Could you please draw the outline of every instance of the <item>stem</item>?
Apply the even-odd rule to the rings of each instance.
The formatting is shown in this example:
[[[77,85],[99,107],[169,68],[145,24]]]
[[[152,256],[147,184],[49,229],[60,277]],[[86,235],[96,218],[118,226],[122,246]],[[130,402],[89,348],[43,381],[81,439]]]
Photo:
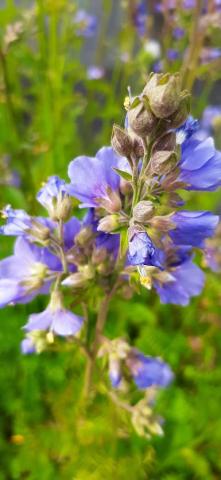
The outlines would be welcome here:
[[[183,83],[183,87],[190,91],[192,89],[197,73],[197,69],[201,48],[203,44],[205,32],[204,31],[205,29],[200,28],[200,24],[202,5],[202,0],[197,0],[195,9],[193,27],[190,36],[189,44],[190,44],[188,53],[181,69]]]
[[[85,374],[85,378],[83,392],[83,398],[86,399],[89,397],[92,385],[93,376],[95,365],[96,358],[100,342],[100,340],[103,330],[107,316],[109,304],[115,290],[116,286],[115,286],[110,293],[106,294],[101,302],[97,317],[94,340],[91,351],[90,357],[88,357]]]

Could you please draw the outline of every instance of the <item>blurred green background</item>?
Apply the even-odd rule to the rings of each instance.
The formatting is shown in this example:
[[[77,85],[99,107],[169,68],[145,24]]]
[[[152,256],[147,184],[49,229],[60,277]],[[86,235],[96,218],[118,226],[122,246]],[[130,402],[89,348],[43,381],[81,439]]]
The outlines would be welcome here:
[[[23,336],[21,328],[32,311],[40,311],[45,304],[45,299],[36,300],[34,305],[11,307],[1,310],[0,341],[1,366],[0,371],[0,480],[97,480],[110,479],[217,480],[221,478],[221,419],[220,415],[221,389],[220,276],[208,272],[204,293],[185,308],[162,306],[154,293],[145,292],[129,301],[117,300],[112,304],[106,330],[111,337],[124,336],[148,355],[160,355],[171,365],[176,375],[175,383],[160,395],[157,408],[165,419],[163,438],[141,439],[133,431],[128,421],[100,391],[85,420],[77,410],[77,398],[81,387],[84,364],[77,349],[60,343],[61,349],[36,356],[21,356],[20,343]],[[39,0],[35,2],[6,0],[0,3],[0,206],[10,203],[16,208],[24,208],[29,212],[37,214],[39,209],[35,196],[42,182],[51,174],[58,174],[67,179],[67,164],[76,156],[83,153],[93,155],[103,145],[109,145],[113,121],[123,126],[125,113],[123,105],[129,84],[134,94],[139,92],[157,56],[147,48],[148,36],[161,42],[161,56],[164,60],[164,68],[174,72],[181,67],[182,58],[172,63],[166,61],[165,50],[173,41],[169,31],[163,38],[158,38],[162,19],[153,13],[154,2],[148,2],[147,33],[140,38],[132,20],[136,1],[97,1]],[[208,102],[219,103],[220,71],[216,62],[211,66],[195,65],[194,78],[187,78],[194,93],[193,112],[200,117]],[[207,194],[188,195],[188,205],[193,208],[220,210],[221,193]],[[97,29],[92,37],[85,37],[84,25],[76,25],[76,11],[83,8],[97,17]],[[193,16],[179,10],[179,19],[190,35],[181,40],[177,47],[182,53],[191,37]],[[12,251],[13,239],[1,238],[1,258]],[[102,68],[101,78],[90,78],[90,66]],[[215,28],[210,37],[210,45],[220,41],[220,30]],[[220,144],[221,136],[217,130],[216,141]]]

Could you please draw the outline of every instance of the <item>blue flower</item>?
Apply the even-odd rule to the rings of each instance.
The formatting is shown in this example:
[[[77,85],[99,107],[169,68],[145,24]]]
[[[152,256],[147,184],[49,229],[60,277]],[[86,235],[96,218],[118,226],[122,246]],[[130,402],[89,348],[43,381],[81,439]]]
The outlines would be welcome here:
[[[154,245],[149,235],[145,231],[141,231],[135,227],[130,227],[128,233],[128,238],[129,242],[128,251],[129,249],[128,258],[130,265],[149,265],[156,266],[161,268],[160,256],[160,252]]]
[[[193,134],[199,130],[199,121],[196,119],[195,119],[190,115],[186,121],[183,125],[176,129],[176,141],[178,144],[182,144],[190,138]]]
[[[147,31],[147,21],[148,15],[147,6],[146,2],[142,0],[142,1],[139,2],[135,9],[134,16],[134,24],[136,28],[137,32],[140,37],[144,37],[146,35]]]
[[[0,227],[0,234],[11,236],[25,236],[31,238],[35,238],[43,240],[47,238],[49,234],[52,227],[52,223],[48,219],[40,217],[32,217],[23,210],[19,209],[15,210],[9,205],[2,210],[2,217],[6,220],[6,224]]]
[[[77,27],[77,28],[76,32],[78,36],[82,36],[86,38],[89,38],[94,36],[96,32],[97,26],[97,19],[95,15],[90,14],[86,11],[82,9],[81,9],[79,10],[78,10],[74,18],[74,21]]]
[[[174,377],[173,373],[169,365],[164,362],[160,359],[149,356],[146,356],[140,352],[134,349],[132,349],[126,361],[126,363],[129,368],[131,374],[138,389],[145,389],[153,386],[162,387],[166,387],[170,384]]]
[[[180,172],[178,179],[178,181],[183,182],[186,190],[190,190],[213,191],[221,185],[221,153],[215,149],[213,138],[209,137],[202,141],[193,135],[182,144],[182,148],[181,159],[179,164]]]
[[[105,71],[103,67],[102,66],[90,65],[87,70],[87,78],[91,80],[98,80],[104,77],[105,73]]]
[[[71,206],[71,201],[67,192],[66,185],[65,181],[61,179],[57,176],[51,176],[46,183],[37,194],[37,199],[47,210],[51,219],[56,221],[61,220],[66,220],[70,214],[72,205]]]
[[[204,248],[204,243],[206,238],[213,236],[217,225],[219,221],[219,216],[213,214],[209,212],[203,211],[178,211],[172,216],[172,220],[177,227],[169,232],[171,238],[176,245],[190,245],[195,247]]]
[[[62,336],[66,336],[75,335],[79,331],[82,326],[83,318],[75,314],[63,307],[62,298],[60,292],[56,291],[52,293],[50,302],[47,308],[42,312],[38,314],[34,314],[30,315],[27,323],[24,328],[27,332],[38,330],[48,330],[58,335]]]
[[[41,248],[28,242],[25,238],[21,237],[16,241],[13,255],[1,261],[0,262],[0,307],[3,307],[11,303],[25,303],[30,301],[38,294],[47,294],[52,280],[61,269],[61,265],[59,259],[56,257],[45,248]]]
[[[189,304],[191,297],[196,296],[200,294],[203,288],[204,284],[204,274],[200,268],[193,263],[191,259],[188,260],[175,267],[168,269],[168,279],[160,281],[160,275],[159,278],[154,280],[153,284],[160,298],[162,304],[172,304],[185,306]]]
[[[99,150],[94,158],[85,156],[78,157],[69,164],[68,173],[72,183],[68,187],[68,192],[82,202],[81,207],[102,207],[111,213],[118,211],[121,207],[120,192],[119,194],[120,177],[112,168],[117,167],[120,159],[121,158],[116,155],[111,147],[104,147]]]
[[[166,51],[166,55],[168,59],[168,60],[173,61],[174,61],[180,58],[180,52],[176,49],[171,48]]]

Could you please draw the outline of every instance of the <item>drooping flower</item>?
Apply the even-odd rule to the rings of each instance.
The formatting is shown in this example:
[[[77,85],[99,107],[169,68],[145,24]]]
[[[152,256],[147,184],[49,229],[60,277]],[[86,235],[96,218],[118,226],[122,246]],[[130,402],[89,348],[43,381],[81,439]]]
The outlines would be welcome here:
[[[169,232],[170,236],[176,245],[190,245],[196,247],[203,248],[205,243],[205,239],[213,236],[217,225],[219,221],[219,216],[213,214],[209,212],[203,211],[190,211],[185,210],[176,212],[172,217],[172,220],[177,227]]]
[[[62,297],[60,292],[54,291],[51,296],[50,302],[47,308],[42,312],[38,314],[34,314],[30,315],[27,323],[24,328],[28,332],[39,330],[39,331],[46,330],[61,336],[66,336],[75,335],[80,329],[82,327],[83,319],[82,317],[75,314],[68,310],[63,306]]]
[[[55,256],[46,248],[40,248],[37,246],[28,242],[25,238],[19,237],[16,241],[13,255],[0,261],[0,307],[3,307],[11,303],[25,303],[30,301],[38,294],[48,293],[51,281],[61,269],[61,265],[59,259]]]
[[[142,231],[135,227],[130,227],[128,233],[128,241],[129,239],[128,248],[128,260],[131,265],[149,265],[154,266],[161,267],[160,256],[160,252],[154,245],[151,239],[146,231]]]
[[[68,173],[72,183],[67,186],[69,194],[74,196],[83,203],[79,206],[83,207],[102,207],[111,213],[118,211],[121,207],[121,203],[119,191],[120,178],[114,170],[113,167],[118,167],[119,157],[116,155],[111,147],[102,147],[97,153],[95,157],[80,156],[69,164]]]
[[[153,386],[160,387],[166,387],[170,384],[174,377],[171,369],[168,364],[167,364],[160,359],[148,356],[146,356],[142,353],[132,348],[126,360],[126,363],[137,387],[142,390]]]

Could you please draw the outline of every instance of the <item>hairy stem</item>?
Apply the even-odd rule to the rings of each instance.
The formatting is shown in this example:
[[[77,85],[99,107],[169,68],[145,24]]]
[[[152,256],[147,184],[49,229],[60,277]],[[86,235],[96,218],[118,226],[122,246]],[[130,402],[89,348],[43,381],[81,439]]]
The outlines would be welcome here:
[[[96,359],[97,354],[103,330],[106,320],[110,301],[116,288],[113,288],[111,292],[105,295],[105,296],[101,302],[98,313],[93,344],[91,349],[91,353],[90,357],[88,357],[87,361],[83,391],[83,398],[86,399],[89,397],[91,390]]]

